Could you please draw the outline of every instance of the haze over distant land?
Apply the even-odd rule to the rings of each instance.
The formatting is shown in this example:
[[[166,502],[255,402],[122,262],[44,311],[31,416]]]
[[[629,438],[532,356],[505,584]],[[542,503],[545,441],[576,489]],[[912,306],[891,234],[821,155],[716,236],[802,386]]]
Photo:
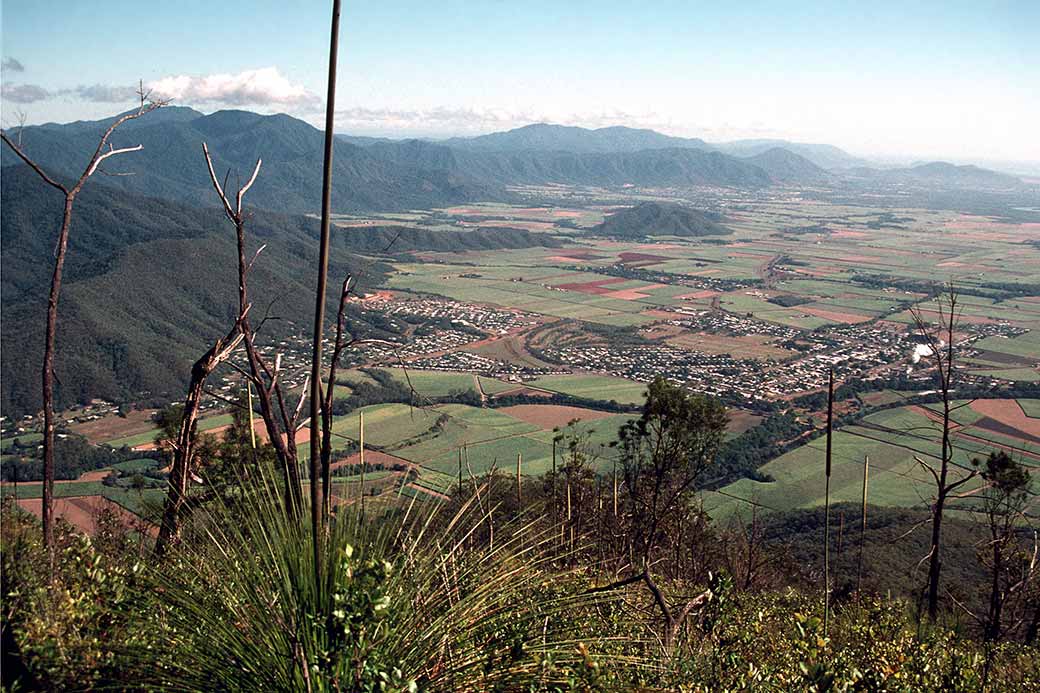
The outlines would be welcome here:
[[[832,144],[858,157],[900,165],[937,160],[975,164],[1025,175],[1040,172],[1040,140],[1034,133],[1040,118],[1040,56],[1034,28],[1040,25],[1040,5],[1034,2],[968,3],[775,4],[754,9],[753,19],[742,6],[663,3],[634,14],[629,3],[602,1],[593,13],[580,4],[537,1],[526,3],[401,3],[352,7],[344,26],[344,61],[340,71],[337,131],[354,135],[429,138],[472,137],[542,122],[598,128],[620,125],[715,143],[765,139]],[[325,59],[313,33],[325,21],[322,4],[306,4],[285,17],[278,7],[232,0],[216,8],[191,0],[143,12],[137,3],[121,0],[59,14],[30,0],[7,0],[4,9],[3,101],[6,126],[20,109],[31,123],[96,119],[130,105],[138,78],[157,92],[206,113],[237,107],[263,113],[284,112],[316,125],[321,122]],[[148,32],[134,32],[99,53],[93,38],[129,21],[147,21]],[[252,18],[250,40],[229,43],[222,27],[245,12]]]

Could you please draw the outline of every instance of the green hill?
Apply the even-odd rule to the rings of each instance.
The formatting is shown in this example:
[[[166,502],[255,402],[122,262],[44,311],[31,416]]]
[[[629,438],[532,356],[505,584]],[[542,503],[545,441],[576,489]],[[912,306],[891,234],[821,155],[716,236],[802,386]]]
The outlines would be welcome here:
[[[643,202],[631,208],[615,213],[590,230],[597,235],[627,238],[637,238],[660,235],[687,237],[696,237],[729,234],[733,232],[720,224],[721,217],[713,213],[694,210],[675,204],[652,202]]]

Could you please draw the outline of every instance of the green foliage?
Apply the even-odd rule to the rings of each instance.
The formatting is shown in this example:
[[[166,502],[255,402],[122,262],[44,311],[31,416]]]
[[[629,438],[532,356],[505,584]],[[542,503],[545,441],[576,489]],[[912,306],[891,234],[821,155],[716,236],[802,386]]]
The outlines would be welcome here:
[[[131,555],[129,538],[114,517],[108,516],[97,518],[101,529],[93,541],[59,522],[54,579],[48,579],[49,563],[35,524],[5,500],[3,507],[4,523],[0,543],[3,567],[2,590],[3,603],[4,683],[40,690],[85,690],[116,681],[130,681],[125,653],[132,648],[151,649],[158,644],[145,616],[148,593],[143,584],[144,564]]]
[[[731,230],[719,224],[721,217],[716,214],[686,208],[676,204],[649,202],[642,202],[631,208],[617,212],[592,229],[595,234],[628,238],[640,238],[650,235],[659,235],[689,237],[732,234]]]

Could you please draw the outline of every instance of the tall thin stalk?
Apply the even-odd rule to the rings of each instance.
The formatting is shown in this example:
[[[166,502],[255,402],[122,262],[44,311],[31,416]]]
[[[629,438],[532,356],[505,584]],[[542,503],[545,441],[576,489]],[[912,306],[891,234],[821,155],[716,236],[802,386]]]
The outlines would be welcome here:
[[[516,475],[517,512],[519,514],[522,508],[522,453],[517,453]]]
[[[321,487],[318,482],[321,456],[319,423],[320,419],[322,352],[328,272],[332,171],[334,140],[334,121],[340,11],[341,0],[333,0],[326,107],[322,199],[318,274],[315,300],[310,387],[310,489],[313,555],[316,575],[320,574],[322,509]]]
[[[829,622],[830,604],[830,561],[829,538],[830,516],[830,501],[829,494],[832,465],[832,432],[834,384],[833,369],[829,372],[826,435],[825,471],[825,520],[824,543],[824,576],[825,598],[824,631],[826,636]]]
[[[869,456],[865,456],[864,461],[862,491],[861,518],[861,531],[857,571],[856,592],[859,594],[861,587],[863,564],[863,559],[867,521],[867,501],[868,485],[869,463]]]
[[[365,475],[366,471],[365,452],[364,423],[364,411],[359,411],[359,450],[360,472],[359,505],[359,524],[364,523],[365,511]]]

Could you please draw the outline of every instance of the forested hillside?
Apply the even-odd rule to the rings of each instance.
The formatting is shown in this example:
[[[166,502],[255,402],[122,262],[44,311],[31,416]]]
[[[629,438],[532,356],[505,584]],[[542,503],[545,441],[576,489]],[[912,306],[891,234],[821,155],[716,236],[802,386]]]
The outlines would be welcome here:
[[[148,394],[181,393],[190,365],[215,337],[226,332],[234,318],[236,292],[234,232],[217,207],[192,207],[115,190],[100,184],[87,186],[77,204],[63,296],[57,364],[59,406],[68,405],[83,398],[102,397],[119,400]],[[3,168],[2,256],[3,264],[2,404],[6,412],[32,411],[39,406],[39,373],[43,327],[43,306],[52,268],[49,261],[61,215],[62,197],[23,167]],[[249,223],[250,247],[268,246],[255,266],[251,287],[258,307],[275,302],[272,310],[287,320],[268,326],[273,333],[283,332],[312,306],[309,268],[316,256],[317,220],[259,212]],[[331,254],[331,276],[340,277],[358,267],[359,260],[341,246]],[[383,266],[368,260],[360,289],[380,281]]]

